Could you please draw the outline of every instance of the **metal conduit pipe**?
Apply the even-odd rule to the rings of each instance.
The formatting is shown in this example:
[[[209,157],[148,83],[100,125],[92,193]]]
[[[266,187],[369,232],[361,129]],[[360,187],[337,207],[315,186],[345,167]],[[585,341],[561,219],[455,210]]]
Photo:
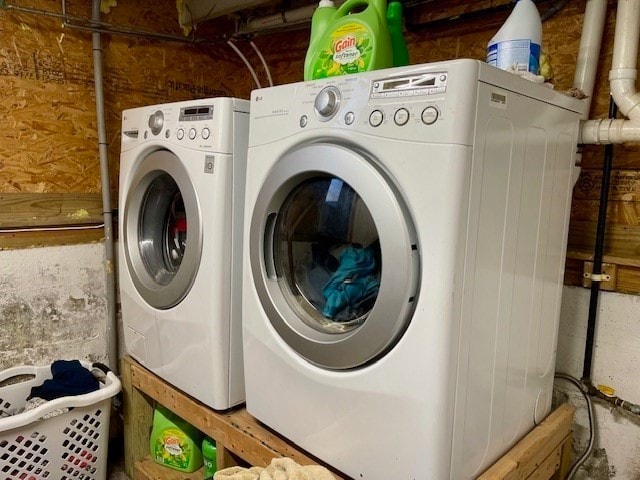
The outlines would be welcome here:
[[[107,351],[109,368],[117,374],[118,370],[118,344],[116,306],[116,286],[114,256],[113,226],[109,169],[104,101],[103,76],[101,34],[95,31],[92,35],[93,45],[94,78],[95,88],[97,124],[101,178],[105,243],[105,253],[104,266],[106,277],[107,323],[106,333],[108,345]],[[100,0],[92,0],[92,20],[100,21]]]
[[[592,363],[595,341],[595,333],[597,320],[600,285],[602,270],[608,202],[613,161],[613,144],[607,144],[604,148],[604,153],[598,215],[596,227],[592,275],[585,346],[582,381],[588,385],[591,384]],[[617,112],[617,105],[610,96],[609,113],[609,119],[615,119]]]

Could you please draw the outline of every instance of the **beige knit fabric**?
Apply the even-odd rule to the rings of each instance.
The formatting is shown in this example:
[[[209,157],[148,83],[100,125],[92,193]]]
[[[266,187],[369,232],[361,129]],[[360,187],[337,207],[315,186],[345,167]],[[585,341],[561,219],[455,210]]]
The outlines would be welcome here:
[[[221,470],[214,474],[214,480],[335,480],[335,477],[324,467],[317,465],[301,466],[289,458],[274,458],[266,468],[258,467],[245,468],[243,467],[232,467]]]

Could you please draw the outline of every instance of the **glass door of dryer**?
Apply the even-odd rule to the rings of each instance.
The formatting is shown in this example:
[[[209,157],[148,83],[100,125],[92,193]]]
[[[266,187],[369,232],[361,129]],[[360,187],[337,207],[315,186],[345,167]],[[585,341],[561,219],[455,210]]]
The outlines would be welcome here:
[[[156,150],[142,159],[134,173],[124,206],[124,235],[123,239],[126,263],[137,291],[149,305],[159,309],[171,308],[180,302],[187,294],[192,285],[199,267],[202,247],[201,216],[195,189],[183,164],[175,154],[167,150]]]
[[[413,226],[400,194],[386,175],[364,154],[342,146],[330,144],[312,144],[290,153],[280,159],[263,185],[253,212],[250,231],[250,258],[255,285],[268,317],[278,334],[300,355],[316,365],[331,369],[349,369],[364,365],[378,358],[394,346],[408,325],[416,302],[418,271],[418,250]]]

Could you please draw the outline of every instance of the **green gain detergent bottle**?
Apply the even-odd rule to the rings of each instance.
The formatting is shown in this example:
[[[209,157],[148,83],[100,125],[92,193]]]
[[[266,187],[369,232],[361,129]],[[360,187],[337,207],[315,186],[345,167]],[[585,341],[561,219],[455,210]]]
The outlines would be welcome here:
[[[201,432],[169,410],[161,405],[156,405],[153,416],[153,426],[150,438],[150,452],[153,459],[157,463],[184,472],[193,472],[203,465],[203,460],[201,448],[201,444],[204,436]]]
[[[313,14],[309,46],[305,60],[304,79],[309,80],[385,68],[393,66],[393,57],[390,34],[387,24],[386,13],[387,7],[386,0],[347,0],[337,9],[331,0],[320,0],[319,6]]]

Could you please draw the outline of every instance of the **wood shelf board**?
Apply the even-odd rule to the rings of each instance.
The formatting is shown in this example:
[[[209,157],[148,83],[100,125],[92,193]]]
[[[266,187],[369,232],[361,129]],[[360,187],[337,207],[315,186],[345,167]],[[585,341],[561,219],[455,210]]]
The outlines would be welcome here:
[[[36,247],[71,245],[100,242],[104,240],[104,230],[101,226],[100,228],[86,228],[67,230],[30,230],[22,232],[4,232],[0,231],[0,250],[29,248]]]
[[[561,456],[556,457],[556,451],[561,452],[564,443],[570,434],[575,408],[568,404],[563,404],[549,415],[545,420],[520,441],[507,453],[483,474],[479,478],[479,480],[507,480],[548,479],[562,465]],[[557,465],[551,472],[552,465]]]
[[[146,458],[136,463],[133,480],[204,480],[204,468],[201,468],[191,473],[181,472],[162,465],[159,465],[150,458]]]
[[[142,392],[158,402],[204,433],[210,436],[227,449],[253,466],[267,466],[273,458],[287,457],[302,465],[320,464],[318,460],[306,454],[261,424],[242,407],[223,412],[215,412],[206,406],[163,381],[140,365],[130,362],[132,387]],[[342,478],[335,472],[336,478]]]
[[[102,212],[102,194],[62,193],[0,193],[0,228],[16,228],[40,226],[81,225],[93,225],[102,223],[103,219]]]
[[[231,458],[218,467],[222,469],[237,463],[230,456],[237,457],[248,465],[267,466],[273,457],[288,457],[300,464],[322,464],[258,422],[242,407],[223,412],[214,411],[168,384],[128,357],[124,357],[122,363],[123,389],[125,393],[125,425],[131,431],[124,436],[137,451],[127,458],[132,465],[130,477],[136,480],[190,480],[195,477],[156,464],[149,457],[148,437],[154,401],[160,403],[217,441],[220,455]],[[563,480],[570,462],[571,440],[571,429],[575,407],[565,404],[554,411],[482,475],[478,480]],[[331,469],[337,479],[348,479],[343,475]]]

